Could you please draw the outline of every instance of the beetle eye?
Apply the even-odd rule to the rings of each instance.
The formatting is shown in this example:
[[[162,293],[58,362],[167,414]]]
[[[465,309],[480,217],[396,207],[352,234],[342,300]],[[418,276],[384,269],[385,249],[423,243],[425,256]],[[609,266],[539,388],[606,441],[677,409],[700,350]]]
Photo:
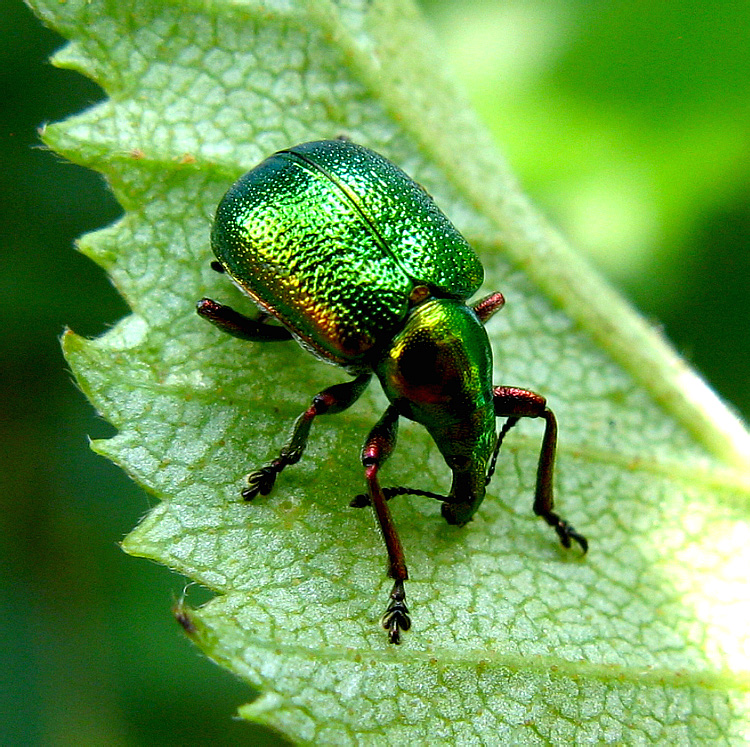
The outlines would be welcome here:
[[[221,263],[215,260],[210,263],[210,265],[211,269],[220,274],[224,274],[225,273],[225,269]]]
[[[430,289],[425,285],[417,285],[412,290],[409,296],[409,301],[410,305],[415,306],[421,303],[430,295]]]
[[[399,362],[400,371],[405,380],[416,386],[427,387],[439,387],[445,382],[445,373],[441,364],[439,349],[432,340],[410,339],[410,344],[405,347],[404,352]]]
[[[412,403],[435,404],[448,401],[461,390],[461,372],[456,369],[455,361],[450,354],[450,349],[437,343],[427,335],[415,334],[401,351],[398,361],[397,389]]]

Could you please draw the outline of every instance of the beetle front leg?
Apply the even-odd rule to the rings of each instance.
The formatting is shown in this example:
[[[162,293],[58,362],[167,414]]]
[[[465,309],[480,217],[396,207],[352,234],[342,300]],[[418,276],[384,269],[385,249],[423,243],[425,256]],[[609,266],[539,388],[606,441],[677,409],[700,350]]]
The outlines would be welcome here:
[[[393,451],[396,441],[399,415],[395,407],[389,406],[385,413],[369,434],[362,451],[362,463],[364,467],[371,503],[375,511],[386,546],[389,562],[388,574],[394,581],[389,603],[381,621],[384,628],[388,631],[390,643],[400,644],[401,631],[406,631],[412,626],[405,600],[404,581],[409,578],[402,545],[389,510],[386,498],[380,485],[377,475],[380,468]]]
[[[309,408],[300,415],[295,421],[290,438],[282,448],[278,457],[268,465],[252,472],[246,478],[248,487],[241,492],[244,500],[251,500],[259,494],[264,495],[268,494],[273,486],[277,475],[287,466],[299,461],[306,447],[312,423],[315,417],[325,414],[337,414],[351,406],[362,394],[370,381],[372,374],[367,373],[360,375],[350,382],[334,385],[315,395]]]
[[[495,413],[498,417],[507,417],[508,421],[501,432],[494,457],[505,434],[522,417],[536,418],[541,416],[545,421],[545,429],[538,464],[535,498],[533,508],[535,514],[543,518],[557,533],[564,547],[569,548],[572,540],[576,541],[585,553],[588,549],[588,543],[585,537],[579,533],[566,521],[553,511],[554,504],[553,491],[553,477],[557,438],[557,423],[553,412],[547,407],[545,398],[529,390],[500,386],[493,389]],[[488,482],[494,470],[494,459],[488,475]]]

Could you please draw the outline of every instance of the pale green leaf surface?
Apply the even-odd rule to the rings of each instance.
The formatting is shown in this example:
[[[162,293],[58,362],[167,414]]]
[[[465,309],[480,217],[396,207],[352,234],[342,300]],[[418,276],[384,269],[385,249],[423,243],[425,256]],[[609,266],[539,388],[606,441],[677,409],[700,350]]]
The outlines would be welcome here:
[[[639,318],[578,260],[532,210],[433,56],[434,50],[412,6],[401,2],[134,2],[33,0],[36,12],[73,41],[55,59],[102,84],[110,100],[45,132],[45,142],[69,158],[102,171],[128,213],[117,225],[82,238],[81,249],[107,269],[134,312],[97,341],[66,335],[65,350],[81,386],[119,434],[95,445],[161,501],[123,543],[128,552],[158,560],[219,593],[201,609],[178,608],[178,619],[203,651],[252,683],[263,694],[240,713],[277,728],[294,740],[313,743],[456,744],[602,742],[740,743],[749,733],[750,439],[740,423]],[[350,412],[315,424],[307,457],[282,474],[272,495],[247,506],[238,499],[242,475],[276,453],[291,421],[319,389],[346,377],[290,344],[262,346],[227,338],[194,315],[194,302],[203,295],[249,309],[229,282],[209,270],[208,230],[215,205],[234,178],[280,146],[343,133],[386,154],[424,184],[481,253],[487,268],[486,290],[502,289],[509,303],[489,327],[496,355],[496,382],[530,387],[546,394],[562,425],[556,484],[560,511],[590,538],[589,556],[564,551],[530,509],[540,427],[525,422],[508,439],[496,478],[474,522],[461,530],[443,523],[437,505],[411,496],[392,505],[412,573],[407,592],[415,623],[401,647],[390,646],[377,622],[389,592],[382,541],[370,512],[346,507],[363,485],[357,451],[385,404],[375,385]],[[405,425],[384,481],[445,491],[448,471],[424,431]]]

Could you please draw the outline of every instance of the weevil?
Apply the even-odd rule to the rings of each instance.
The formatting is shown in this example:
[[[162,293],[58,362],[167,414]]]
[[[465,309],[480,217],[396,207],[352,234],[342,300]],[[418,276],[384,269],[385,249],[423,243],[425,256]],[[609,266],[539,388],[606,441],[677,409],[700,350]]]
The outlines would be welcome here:
[[[482,503],[504,436],[522,418],[541,418],[545,425],[538,465],[533,511],[555,530],[566,549],[575,541],[586,553],[588,541],[553,510],[553,474],[557,437],[556,418],[543,396],[523,388],[492,385],[492,351],[484,325],[505,302],[499,291],[467,304],[483,282],[484,272],[478,256],[426,192],[402,170],[374,151],[345,139],[307,142],[275,153],[239,179],[220,201],[211,233],[215,269],[226,273],[258,306],[262,315],[254,319],[205,297],[198,304],[198,313],[217,327],[241,339],[257,342],[296,340],[305,350],[344,369],[353,379],[321,390],[293,425],[291,436],[274,460],[249,474],[242,495],[248,501],[270,492],[280,471],[302,458],[314,418],[347,410],[361,395],[375,374],[390,403],[365,440],[361,455],[368,490],[349,505],[374,507],[387,550],[389,576],[395,581],[381,622],[393,644],[412,625],[403,586],[409,575],[403,549],[387,503],[395,496],[410,494],[438,499],[448,524],[466,525]],[[400,416],[425,426],[453,474],[448,495],[404,487],[381,487],[378,473],[395,447]],[[498,434],[495,425],[498,417],[507,419]]]

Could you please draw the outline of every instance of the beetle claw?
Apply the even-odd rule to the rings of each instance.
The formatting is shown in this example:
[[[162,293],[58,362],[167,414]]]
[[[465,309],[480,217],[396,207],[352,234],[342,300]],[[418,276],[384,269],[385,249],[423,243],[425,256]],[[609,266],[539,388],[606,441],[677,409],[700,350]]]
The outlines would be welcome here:
[[[566,548],[571,548],[571,540],[574,540],[581,548],[584,554],[588,552],[588,542],[586,538],[575,530],[573,527],[564,520],[560,519],[555,526],[555,529],[563,546]]]

